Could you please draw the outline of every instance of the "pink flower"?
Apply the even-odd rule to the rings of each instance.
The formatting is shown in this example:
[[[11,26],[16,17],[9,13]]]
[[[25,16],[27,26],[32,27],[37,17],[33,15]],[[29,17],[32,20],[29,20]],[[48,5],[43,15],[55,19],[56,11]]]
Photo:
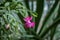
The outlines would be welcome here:
[[[27,16],[29,17],[24,18],[25,23],[26,22],[30,22],[32,20],[32,16]]]
[[[35,24],[34,22],[28,23],[29,22],[25,23],[25,27],[28,28],[32,28],[36,25]]]
[[[24,18],[25,23],[26,21],[25,26],[27,28],[33,28],[35,26],[35,22],[31,22],[32,18],[32,16],[27,16],[29,17]]]

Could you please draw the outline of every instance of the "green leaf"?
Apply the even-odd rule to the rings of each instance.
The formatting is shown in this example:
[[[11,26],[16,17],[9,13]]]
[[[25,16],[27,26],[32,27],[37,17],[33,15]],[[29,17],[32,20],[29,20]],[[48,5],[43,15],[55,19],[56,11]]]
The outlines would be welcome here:
[[[29,7],[29,0],[24,0],[25,4],[27,9],[31,9]]]
[[[52,28],[51,31],[50,36],[50,40],[53,40],[54,35],[56,31],[57,26],[56,26]],[[54,13],[58,13],[56,12],[60,10],[58,10],[59,6],[59,2],[54,12]],[[54,22],[58,17],[59,19],[59,13],[56,18],[55,17]]]
[[[59,17],[58,20],[57,18],[55,22],[54,20],[54,23],[47,28],[45,29],[47,30],[43,31],[44,32],[40,34],[40,38],[43,38],[48,32],[48,31],[54,27],[56,26],[54,25],[58,25],[60,22],[59,23],[60,19]]]
[[[36,31],[41,18],[43,11],[44,4],[44,0],[36,0],[37,2],[37,6],[36,4],[37,8],[36,11],[38,15],[39,16],[35,18],[36,25],[35,26],[35,31]]]
[[[60,0],[55,0],[55,4],[54,2],[52,9],[51,7],[50,12],[49,10],[43,22],[43,24],[39,32],[39,35],[41,33],[43,28],[44,28],[44,26],[51,15],[54,11],[59,1]]]

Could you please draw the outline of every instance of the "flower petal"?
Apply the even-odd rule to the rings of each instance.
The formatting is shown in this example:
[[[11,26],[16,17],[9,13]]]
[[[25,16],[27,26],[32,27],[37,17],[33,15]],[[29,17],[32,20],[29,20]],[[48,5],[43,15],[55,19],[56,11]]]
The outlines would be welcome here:
[[[35,23],[33,22],[29,23],[25,23],[25,27],[28,28],[33,28],[35,25]]]
[[[27,16],[29,17],[24,18],[25,23],[26,22],[30,22],[32,20],[32,16]]]

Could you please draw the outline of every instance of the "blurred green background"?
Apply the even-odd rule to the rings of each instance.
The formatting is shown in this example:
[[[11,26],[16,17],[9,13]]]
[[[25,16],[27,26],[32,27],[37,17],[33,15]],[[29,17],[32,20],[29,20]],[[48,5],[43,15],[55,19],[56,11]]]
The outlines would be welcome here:
[[[0,40],[60,40],[60,0],[0,0]],[[28,16],[32,16],[33,18],[32,22],[33,20],[35,23],[35,27],[34,28],[30,28],[28,29],[27,27],[27,30],[24,26],[25,23],[24,22],[23,18],[24,18]]]

